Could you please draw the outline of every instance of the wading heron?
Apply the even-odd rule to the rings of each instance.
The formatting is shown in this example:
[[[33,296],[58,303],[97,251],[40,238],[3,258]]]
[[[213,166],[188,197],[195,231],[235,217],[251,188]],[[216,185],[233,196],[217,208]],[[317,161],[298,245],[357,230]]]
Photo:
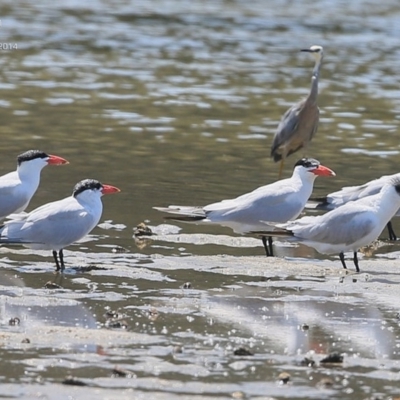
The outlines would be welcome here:
[[[311,82],[311,89],[309,95],[286,111],[281,120],[276,131],[271,148],[271,155],[276,163],[280,160],[279,177],[281,177],[285,160],[288,156],[302,148],[306,148],[316,132],[318,127],[319,117],[319,109],[317,104],[318,90],[318,84],[319,74],[323,58],[323,47],[314,45],[307,49],[302,49],[302,51],[311,53],[315,59],[315,64],[313,70]]]

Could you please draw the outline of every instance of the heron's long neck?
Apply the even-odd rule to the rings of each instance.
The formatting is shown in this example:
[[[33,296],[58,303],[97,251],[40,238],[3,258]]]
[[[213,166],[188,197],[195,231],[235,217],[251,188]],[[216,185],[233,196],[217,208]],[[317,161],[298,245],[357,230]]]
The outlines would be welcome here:
[[[309,99],[310,99],[314,102],[316,102],[318,94],[318,82],[320,71],[322,60],[321,60],[317,62],[316,63],[313,70],[311,84],[311,89]]]

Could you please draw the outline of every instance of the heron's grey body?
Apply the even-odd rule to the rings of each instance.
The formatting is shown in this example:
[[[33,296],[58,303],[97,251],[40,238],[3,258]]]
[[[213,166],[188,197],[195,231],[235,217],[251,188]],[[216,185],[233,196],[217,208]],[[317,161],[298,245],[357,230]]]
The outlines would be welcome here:
[[[312,76],[310,93],[307,97],[296,104],[286,111],[281,120],[276,131],[271,148],[271,155],[275,162],[281,161],[279,175],[281,176],[285,159],[290,155],[302,148],[306,148],[318,129],[319,117],[319,109],[317,104],[318,92],[318,82],[323,56],[323,48],[320,46],[311,46],[310,49],[306,49],[300,50],[310,52],[315,58],[315,63]]]

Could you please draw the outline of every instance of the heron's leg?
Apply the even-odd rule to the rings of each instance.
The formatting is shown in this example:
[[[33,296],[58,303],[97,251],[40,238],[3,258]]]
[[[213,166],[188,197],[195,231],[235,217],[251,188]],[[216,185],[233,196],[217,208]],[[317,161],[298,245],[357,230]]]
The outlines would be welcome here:
[[[267,242],[267,238],[266,236],[262,236],[261,238],[265,249],[266,255],[268,257],[272,256],[272,252],[270,252],[270,248],[272,251],[272,238],[271,241],[271,248],[269,242],[270,237],[268,237],[268,244]]]
[[[357,273],[358,272],[360,272],[359,265],[358,266],[358,261],[357,252],[352,253],[354,254],[353,260],[356,268]]]
[[[59,252],[59,256],[61,268],[61,270],[64,270],[65,268],[64,261],[63,250],[62,248]]]
[[[284,163],[284,158],[282,157],[280,162],[279,173],[278,179],[281,179],[283,171]]]
[[[344,253],[342,252],[341,251],[339,255],[340,259],[340,260],[344,269],[347,269],[344,258]]]
[[[52,252],[54,260],[55,260],[56,266],[56,271],[59,271],[61,269],[60,265],[58,261],[57,251],[53,250]]]
[[[391,221],[389,221],[387,225],[387,227],[389,235],[389,240],[397,240],[397,237],[394,231]]]

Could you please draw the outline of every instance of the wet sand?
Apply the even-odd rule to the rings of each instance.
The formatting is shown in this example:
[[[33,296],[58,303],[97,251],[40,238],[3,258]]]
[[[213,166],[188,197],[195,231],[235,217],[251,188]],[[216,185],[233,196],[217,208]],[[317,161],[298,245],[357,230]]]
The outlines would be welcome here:
[[[121,278],[120,288],[135,284],[127,293],[70,290],[64,287],[58,289],[28,288],[12,280],[3,283],[2,297],[5,325],[12,316],[20,319],[19,324],[6,326],[0,336],[1,347],[27,355],[20,360],[34,370],[43,386],[30,384],[17,387],[12,384],[3,385],[3,393],[11,395],[21,393],[26,397],[35,390],[42,395],[64,399],[74,393],[75,398],[130,398],[133,389],[137,399],[145,398],[149,390],[153,399],[208,399],[207,392],[220,392],[212,378],[216,365],[228,374],[219,398],[243,398],[266,399],[262,392],[267,391],[274,398],[331,398],[332,393],[342,394],[345,387],[353,389],[361,375],[367,387],[371,378],[384,386],[400,378],[400,367],[396,350],[400,329],[396,323],[400,293],[398,289],[400,279],[398,260],[360,259],[361,274],[344,270],[338,261],[313,261],[251,256],[191,256],[179,257],[154,254],[145,260],[146,266],[140,265],[144,259],[128,254],[91,270],[80,266],[66,270],[63,283],[88,286],[110,276]],[[344,355],[344,363],[331,369],[319,363],[334,350]],[[113,309],[127,325],[109,325],[100,312]],[[335,382],[333,388],[321,390],[316,382],[306,383],[310,376],[317,380],[330,378]],[[277,378],[283,370],[293,377],[284,391],[277,383]],[[232,351],[243,346],[250,349],[254,356],[234,357]],[[251,369],[261,372],[266,367],[264,379],[252,379]],[[317,365],[299,367],[301,360],[308,358]],[[126,376],[118,376],[112,371],[117,367],[128,372]],[[36,274],[48,276],[52,266],[48,262],[46,270]],[[343,374],[347,375],[350,383],[342,385]],[[70,262],[82,256],[70,253]],[[60,276],[50,272],[54,282]],[[90,304],[97,304],[96,312]],[[248,371],[241,379],[241,371]],[[59,369],[56,376],[50,372]]]

